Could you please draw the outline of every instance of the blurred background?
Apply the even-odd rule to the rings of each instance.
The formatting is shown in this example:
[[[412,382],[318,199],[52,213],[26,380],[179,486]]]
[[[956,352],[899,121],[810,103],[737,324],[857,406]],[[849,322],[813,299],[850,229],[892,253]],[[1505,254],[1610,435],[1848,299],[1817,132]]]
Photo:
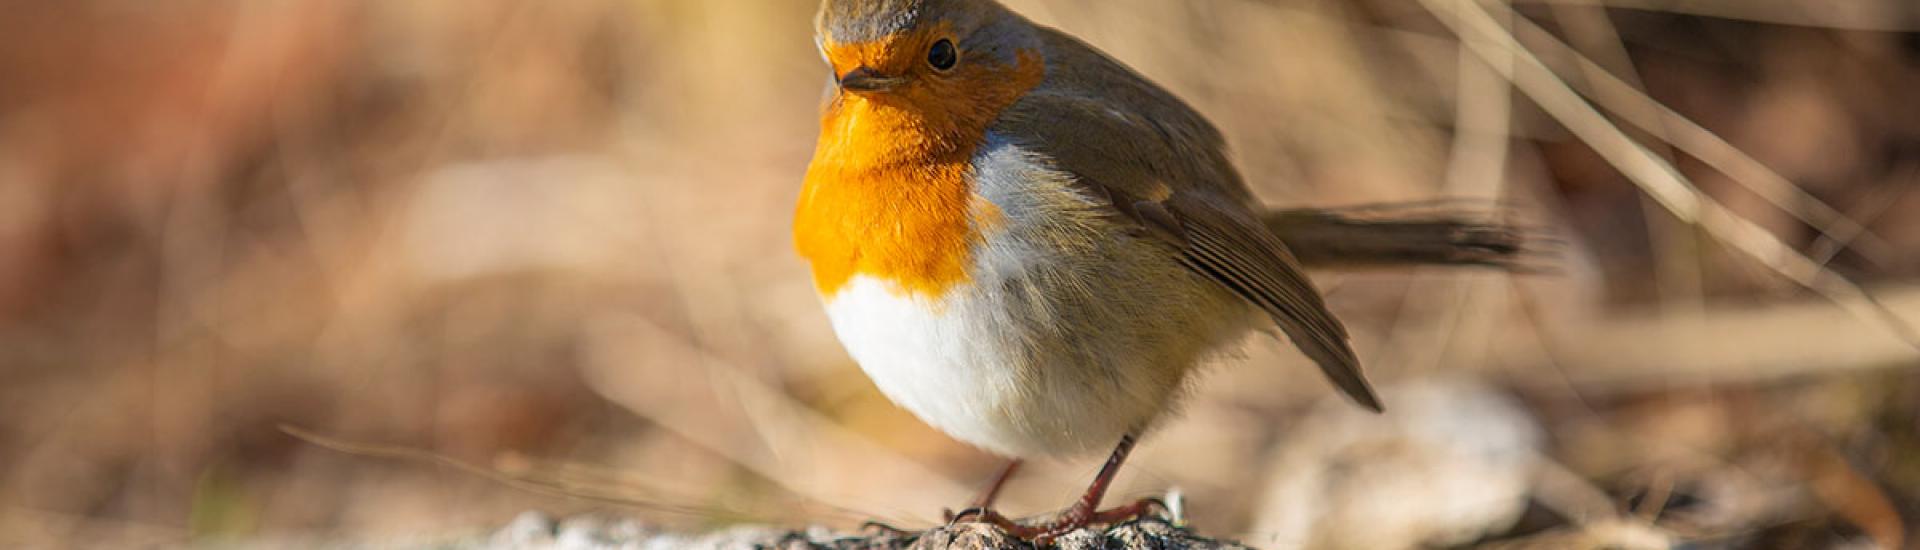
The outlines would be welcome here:
[[[945,437],[885,401],[837,346],[788,237],[791,210],[813,143],[826,72],[811,42],[812,0],[278,0],[0,0],[0,546],[112,546],[244,541],[424,540],[491,531],[525,510],[614,513],[693,532],[742,523],[855,527],[869,518],[925,527],[991,475],[998,461]],[[1538,229],[1551,270],[1523,276],[1472,268],[1320,274],[1393,412],[1382,419],[1357,415],[1288,347],[1263,336],[1201,378],[1181,416],[1147,440],[1115,494],[1135,498],[1178,488],[1195,527],[1262,547],[1359,548],[1691,543],[1704,548],[1903,548],[1920,513],[1920,361],[1911,324],[1920,319],[1920,5],[1906,0],[1008,0],[1017,10],[1086,38],[1179,94],[1221,125],[1257,194],[1275,206],[1349,206],[1409,200]],[[1030,515],[1064,507],[1099,466],[1091,457],[1037,463],[1015,482],[1005,508]]]

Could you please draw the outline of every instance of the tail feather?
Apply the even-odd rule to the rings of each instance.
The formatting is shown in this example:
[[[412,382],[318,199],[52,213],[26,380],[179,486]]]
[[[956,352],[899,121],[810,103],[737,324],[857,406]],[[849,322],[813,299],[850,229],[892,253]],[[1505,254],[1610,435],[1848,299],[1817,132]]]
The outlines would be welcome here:
[[[1346,209],[1295,209],[1270,211],[1262,215],[1262,222],[1287,245],[1296,258],[1310,268],[1365,268],[1434,265],[1483,266],[1514,270],[1531,270],[1527,263],[1540,239],[1519,226],[1478,219],[1465,213],[1436,212],[1421,205],[1408,204]]]

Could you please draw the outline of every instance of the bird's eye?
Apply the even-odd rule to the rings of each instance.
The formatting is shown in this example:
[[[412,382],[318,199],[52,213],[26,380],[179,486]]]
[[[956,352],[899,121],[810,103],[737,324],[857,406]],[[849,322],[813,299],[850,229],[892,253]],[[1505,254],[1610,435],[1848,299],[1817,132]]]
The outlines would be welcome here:
[[[951,40],[941,39],[932,46],[928,54],[928,63],[936,69],[943,71],[952,69],[958,62],[958,52]]]

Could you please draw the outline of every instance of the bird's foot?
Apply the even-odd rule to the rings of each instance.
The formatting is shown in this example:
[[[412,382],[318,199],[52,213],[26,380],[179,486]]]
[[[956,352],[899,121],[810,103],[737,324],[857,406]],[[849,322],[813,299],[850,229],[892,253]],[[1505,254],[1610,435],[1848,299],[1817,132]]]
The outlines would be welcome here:
[[[1135,520],[1157,513],[1166,513],[1170,510],[1164,501],[1149,497],[1124,506],[1097,512],[1089,505],[1077,503],[1052,520],[1038,525],[1027,525],[1011,519],[993,510],[985,508],[970,508],[948,516],[949,525],[970,521],[989,524],[1004,530],[1016,537],[1032,543],[1037,547],[1045,548],[1061,537],[1087,527],[1097,525],[1112,525]]]

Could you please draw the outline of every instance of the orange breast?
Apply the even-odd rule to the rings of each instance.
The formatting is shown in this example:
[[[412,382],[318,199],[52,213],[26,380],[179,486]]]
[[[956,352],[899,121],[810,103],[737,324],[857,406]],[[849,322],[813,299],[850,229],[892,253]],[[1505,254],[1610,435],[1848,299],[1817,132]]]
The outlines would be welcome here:
[[[799,253],[811,262],[816,290],[829,299],[857,274],[886,281],[903,293],[934,298],[967,281],[973,253],[984,232],[998,222],[1000,212],[978,195],[970,182],[971,161],[993,119],[1024,92],[1038,83],[1043,73],[1037,55],[1024,54],[1017,68],[1020,78],[970,79],[964,72],[949,81],[921,83],[889,96],[865,97],[842,94],[825,111],[817,150],[808,171],[796,214],[795,241]]]
[[[795,222],[796,247],[812,264],[816,290],[829,298],[855,275],[867,275],[886,281],[909,293],[936,297],[966,280],[972,250],[982,236],[971,211],[979,203],[967,179],[971,151],[903,161],[877,150],[912,138],[881,131],[888,123],[862,118],[883,118],[882,113],[848,113],[828,117],[820,146],[806,179]]]

